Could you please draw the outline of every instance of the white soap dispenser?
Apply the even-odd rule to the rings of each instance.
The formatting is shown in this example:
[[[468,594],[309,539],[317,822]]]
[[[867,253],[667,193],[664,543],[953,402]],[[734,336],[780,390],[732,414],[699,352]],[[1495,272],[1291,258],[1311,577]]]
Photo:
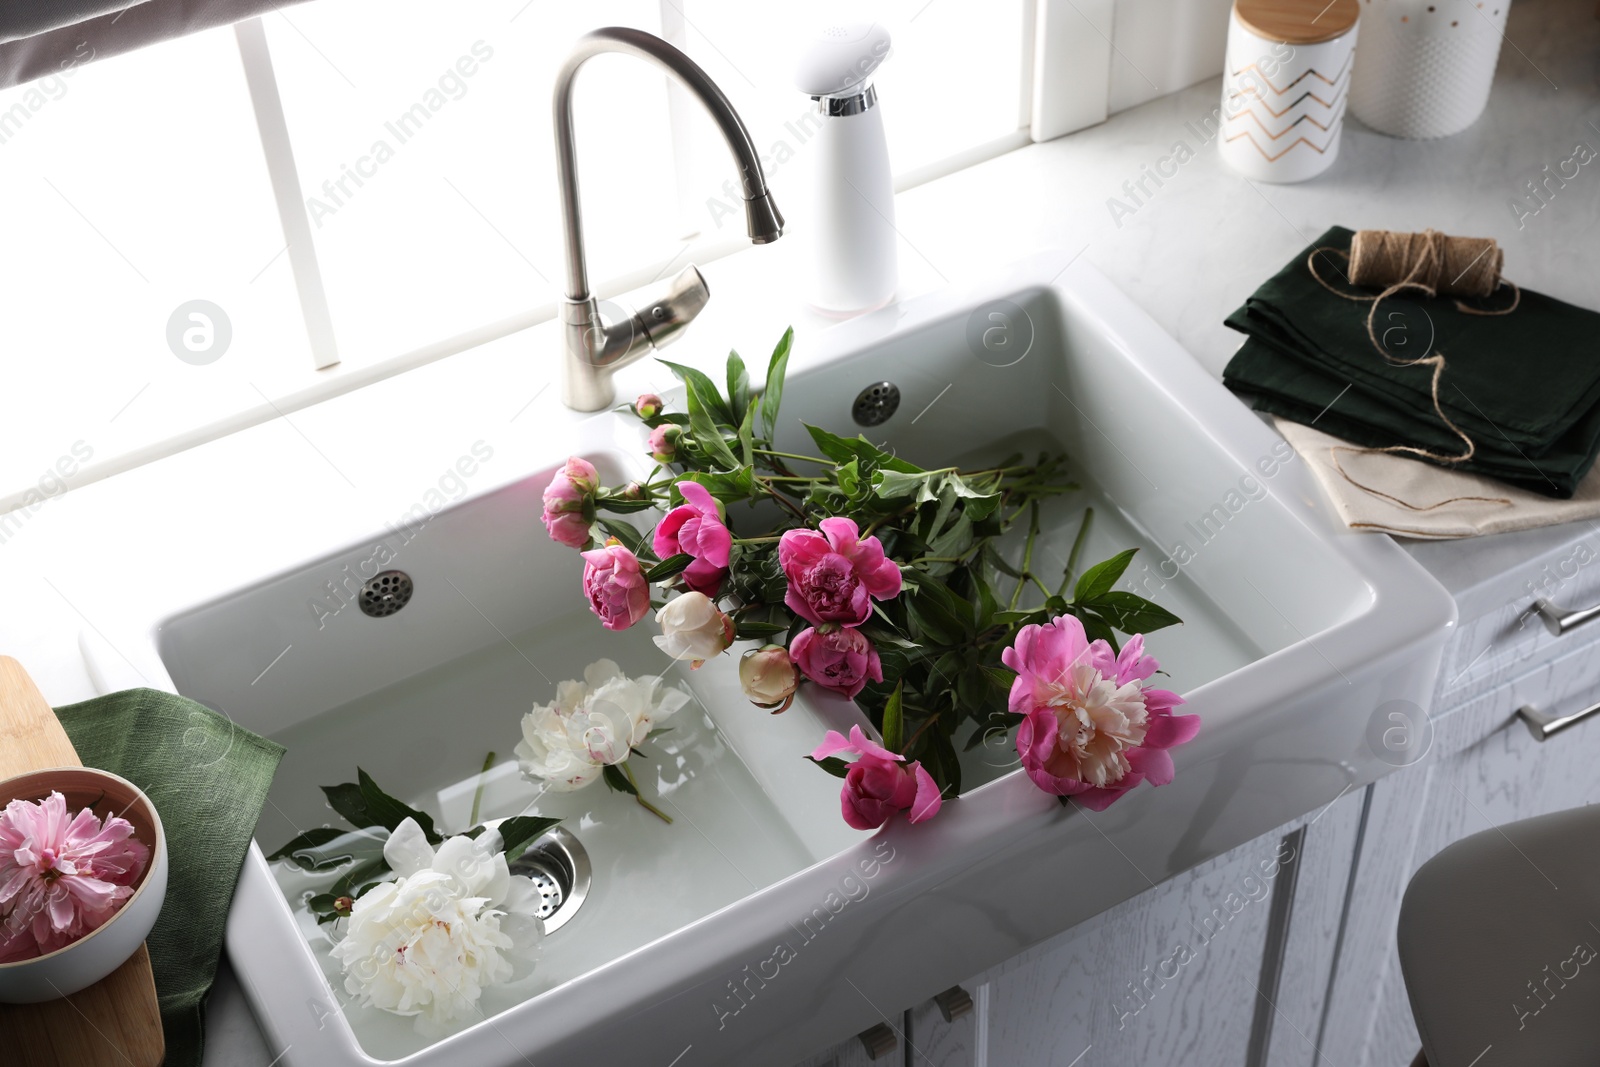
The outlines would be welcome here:
[[[798,89],[813,99],[817,131],[805,148],[808,210],[792,229],[807,249],[806,301],[825,314],[848,316],[881,307],[892,299],[897,283],[897,237],[894,222],[893,187],[881,109],[871,77],[890,50],[890,35],[880,23],[840,22],[828,25],[802,46],[794,78]]]

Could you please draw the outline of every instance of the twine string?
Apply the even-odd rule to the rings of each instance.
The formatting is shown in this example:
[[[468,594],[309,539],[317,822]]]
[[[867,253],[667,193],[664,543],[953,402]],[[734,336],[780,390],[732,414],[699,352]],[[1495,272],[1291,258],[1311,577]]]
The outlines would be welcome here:
[[[1376,326],[1383,301],[1411,290],[1429,297],[1456,296],[1455,307],[1467,315],[1498,316],[1512,313],[1520,304],[1520,288],[1502,276],[1503,252],[1492,239],[1450,237],[1432,229],[1417,234],[1365,229],[1356,233],[1349,252],[1327,246],[1315,248],[1308,257],[1308,269],[1319,284],[1342,299],[1371,304],[1365,322],[1370,343],[1386,362],[1397,367],[1424,366],[1431,367],[1430,398],[1436,414],[1450,432],[1462,441],[1465,449],[1457,456],[1409,445],[1379,447],[1331,446],[1330,458],[1337,472],[1355,487],[1412,511],[1430,511],[1462,500],[1511,505],[1505,497],[1458,496],[1427,505],[1417,505],[1356,480],[1344,469],[1338,454],[1398,453],[1426,458],[1450,466],[1470,459],[1476,454],[1476,442],[1444,412],[1440,399],[1440,383],[1448,362],[1441,351],[1409,360],[1397,357],[1380,342]],[[1327,281],[1318,270],[1316,257],[1323,252],[1343,256],[1348,264],[1348,280],[1352,285],[1382,288],[1377,294],[1346,292]],[[1503,308],[1484,308],[1466,304],[1460,297],[1487,298],[1504,286],[1512,291],[1511,303]]]

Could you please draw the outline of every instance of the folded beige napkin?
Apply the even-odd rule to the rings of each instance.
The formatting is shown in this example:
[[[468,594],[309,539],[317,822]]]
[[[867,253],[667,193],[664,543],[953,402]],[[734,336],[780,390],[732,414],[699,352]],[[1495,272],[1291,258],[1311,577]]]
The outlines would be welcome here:
[[[1348,527],[1426,539],[1451,539],[1514,531],[1600,517],[1600,465],[1590,469],[1570,499],[1558,499],[1519,489],[1489,478],[1445,469],[1396,454],[1366,451],[1308,426],[1274,417],[1275,427],[1307,462]]]

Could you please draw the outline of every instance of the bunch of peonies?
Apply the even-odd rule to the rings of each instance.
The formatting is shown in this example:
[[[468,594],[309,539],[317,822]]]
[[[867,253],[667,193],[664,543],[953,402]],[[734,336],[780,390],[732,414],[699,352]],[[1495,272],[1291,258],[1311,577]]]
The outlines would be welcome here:
[[[816,514],[867,481],[865,464],[890,460],[864,439],[848,443],[811,428],[827,458],[770,451],[775,411],[759,407],[767,438],[751,437],[755,402],[735,385],[744,366],[730,355],[728,412],[745,456],[741,467],[730,451],[732,438],[718,426],[697,429],[694,420],[665,415],[661,396],[644,394],[631,407],[651,428],[647,451],[658,464],[679,463],[687,472],[628,486],[622,499],[655,501],[664,513],[647,541],[657,562],[645,564],[616,538],[584,553],[583,587],[591,608],[608,630],[626,630],[650,612],[652,576],[671,597],[655,613],[662,634],[653,640],[666,654],[695,668],[730,648],[739,632],[793,634],[786,642],[749,649],[739,661],[740,686],[753,704],[776,713],[789,708],[802,678],[851,700],[885,676],[875,641],[895,640],[897,622],[874,605],[900,597],[906,578],[872,531],[885,526],[892,546],[905,541],[889,519],[904,512],[876,513],[865,535],[847,515]],[[1142,685],[1158,668],[1139,634],[1130,637],[1119,656],[1105,640],[1089,641],[1078,613],[1106,632],[1113,623],[1100,602],[1133,554],[1128,551],[1093,569],[1105,575],[1098,593],[1076,594],[1070,606],[1019,614],[1013,595],[1009,621],[974,637],[981,655],[1002,646],[1001,661],[1016,674],[1007,705],[1017,722],[1016,745],[1028,777],[1042,790],[1099,811],[1141,783],[1166,784],[1174,775],[1169,749],[1196,736],[1199,718],[1171,714],[1183,701],[1175,693]],[[517,749],[525,772],[569,790],[590,783],[642,739],[635,720],[607,710],[599,727],[588,702],[592,683],[565,682],[561,698],[524,718],[524,743]],[[848,740],[832,730],[811,757],[819,762],[841,754],[856,756],[848,770],[828,764],[847,779],[840,799],[846,822],[862,830],[880,827],[898,811],[917,823],[939,811],[941,795],[932,774],[853,728]],[[555,540],[587,548],[595,501],[612,503],[583,460],[573,459],[557,474],[546,494],[545,520]],[[931,530],[960,498],[998,505],[1002,469],[963,474],[910,468],[921,480],[917,503],[951,492]],[[776,501],[804,525],[757,537],[735,538],[710,481],[724,500]],[[915,557],[906,562],[913,599],[926,596],[936,577]],[[757,453],[820,464],[822,475],[803,478]],[[1140,601],[1156,627],[1181,621],[1155,605]],[[716,386],[689,381],[704,413]],[[883,727],[891,745],[902,748],[900,719],[892,729],[886,707]],[[1007,648],[1008,630],[1030,615],[1050,622],[1020,626]],[[938,562],[979,566],[970,547],[963,556]],[[1037,534],[1037,502],[1047,491],[1029,485],[1033,515]],[[923,665],[935,654],[901,639]],[[1054,471],[1042,461],[1029,474]],[[841,465],[841,449],[857,457]],[[915,618],[916,602],[902,612]]]
[[[90,933],[108,921],[128,898],[149,859],[149,848],[133,838],[134,828],[127,820],[112,815],[101,821],[88,807],[70,817],[63,795],[54,791],[43,801],[12,800],[0,814],[0,964],[51,953]]]
[[[346,934],[330,952],[344,969],[346,990],[363,1003],[394,1014],[414,1017],[417,1031],[434,1037],[477,1013],[476,1004],[485,988],[526,976],[544,928],[537,914],[542,898],[529,878],[510,874],[498,832],[491,827],[476,838],[449,837],[434,850],[416,821],[408,817],[397,826],[384,845],[383,856],[397,877],[368,889],[353,902]]]
[[[522,739],[515,748],[522,774],[543,780],[551,790],[570,791],[585,787],[601,777],[606,766],[621,764],[654,728],[688,703],[687,693],[664,684],[659,677],[629,678],[612,659],[600,659],[586,667],[583,681],[569,680],[559,684],[554,702],[536,706],[522,717]]]

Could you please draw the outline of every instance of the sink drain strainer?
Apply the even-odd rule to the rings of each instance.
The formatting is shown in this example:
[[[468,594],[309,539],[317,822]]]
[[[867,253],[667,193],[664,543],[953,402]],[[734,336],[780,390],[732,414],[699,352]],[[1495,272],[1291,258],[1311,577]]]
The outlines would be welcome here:
[[[585,850],[576,837],[564,828],[556,827],[542,835],[510,866],[511,873],[530,877],[542,900],[537,913],[544,922],[545,933],[550,933],[567,923],[579,909],[587,896],[591,880],[591,867]]]
[[[877,426],[888,420],[896,411],[901,400],[899,388],[893,382],[881,381],[864,388],[858,395],[852,406],[852,417],[857,424],[866,427]]]
[[[404,572],[397,570],[386,570],[377,574],[363,585],[358,598],[360,610],[370,617],[380,618],[395,614],[405,606],[412,597],[414,589],[412,579]]]

